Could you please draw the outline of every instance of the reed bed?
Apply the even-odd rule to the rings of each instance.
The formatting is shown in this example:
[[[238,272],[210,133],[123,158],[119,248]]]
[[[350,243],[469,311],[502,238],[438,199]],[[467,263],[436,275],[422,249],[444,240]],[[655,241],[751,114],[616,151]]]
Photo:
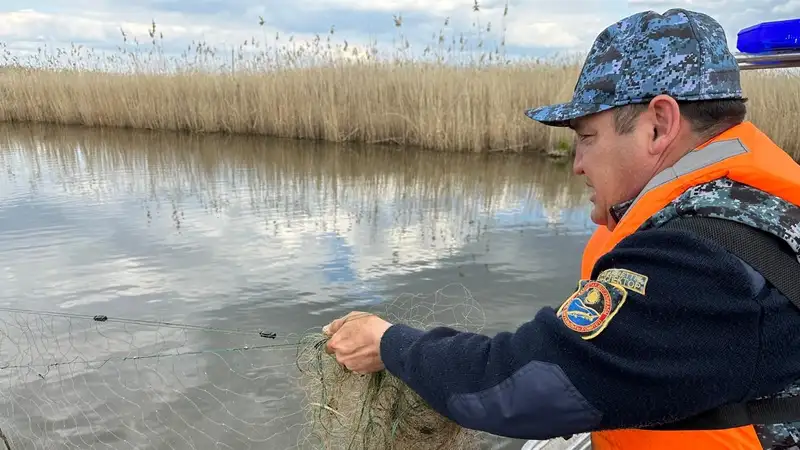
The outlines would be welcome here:
[[[528,151],[569,154],[573,144],[571,131],[543,126],[523,116],[526,108],[569,99],[582,63],[582,57],[558,57],[545,60],[507,57],[503,32],[492,34],[493,26],[477,19],[472,41],[462,33],[446,34],[446,25],[432,43],[414,57],[402,30],[403,18],[393,17],[398,36],[395,47],[384,53],[382,46],[355,47],[346,41],[337,44],[334,29],[305,44],[281,37],[248,40],[235,49],[219,49],[205,43],[195,43],[177,57],[164,52],[164,39],[154,22],[147,43],[132,40],[124,31],[119,54],[107,57],[75,45],[68,49],[43,50],[29,59],[16,58],[0,50],[0,96],[0,121],[204,132],[240,133],[339,142],[381,143],[438,150],[475,152]],[[742,73],[752,120],[789,152],[800,147],[800,96],[800,77],[790,70]],[[499,36],[493,49],[485,36]],[[481,14],[476,3],[474,14]]]

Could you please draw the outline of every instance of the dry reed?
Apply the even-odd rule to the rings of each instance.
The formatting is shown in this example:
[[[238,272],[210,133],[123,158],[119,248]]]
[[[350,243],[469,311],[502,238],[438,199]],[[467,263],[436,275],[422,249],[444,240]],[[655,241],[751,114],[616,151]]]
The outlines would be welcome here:
[[[543,126],[523,116],[525,108],[569,99],[582,61],[578,59],[528,60],[507,58],[502,31],[496,48],[490,51],[483,35],[488,35],[492,24],[477,26],[477,42],[441,31],[435,41],[416,57],[410,56],[409,44],[402,32],[403,18],[394,17],[400,43],[389,57],[382,57],[377,45],[365,48],[333,43],[334,30],[305,44],[280,44],[282,37],[263,43],[250,38],[231,53],[199,42],[177,57],[165,56],[161,34],[153,22],[149,48],[123,34],[124,45],[117,56],[101,57],[78,46],[51,52],[45,49],[31,60],[20,60],[0,50],[0,88],[0,122],[40,122],[92,126],[236,133],[343,142],[387,143],[449,151],[539,151],[568,153],[573,142],[571,131]],[[782,71],[742,74],[746,93],[750,98],[750,119],[790,152],[800,147],[800,103],[792,93],[800,92],[800,77]]]

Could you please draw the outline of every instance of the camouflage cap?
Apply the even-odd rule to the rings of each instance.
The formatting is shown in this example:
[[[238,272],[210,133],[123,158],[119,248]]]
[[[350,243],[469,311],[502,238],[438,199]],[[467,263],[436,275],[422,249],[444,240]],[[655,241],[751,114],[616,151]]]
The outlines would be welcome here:
[[[657,95],[666,94],[678,100],[699,100],[743,98],[738,63],[728,48],[725,32],[719,23],[708,15],[683,9],[670,9],[663,14],[647,11],[629,16],[610,26],[598,35],[585,61],[570,102],[531,109],[524,113],[530,118],[550,126],[567,126],[569,120],[628,104],[646,102]]]

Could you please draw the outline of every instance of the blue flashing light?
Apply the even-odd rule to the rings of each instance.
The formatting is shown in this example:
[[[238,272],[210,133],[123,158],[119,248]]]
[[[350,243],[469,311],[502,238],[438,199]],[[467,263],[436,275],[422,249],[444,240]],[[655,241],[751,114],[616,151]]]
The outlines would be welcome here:
[[[780,52],[793,52],[800,51],[800,19],[791,19],[787,20],[764,22],[743,29],[738,32],[737,48],[741,53],[756,54],[766,54]]]

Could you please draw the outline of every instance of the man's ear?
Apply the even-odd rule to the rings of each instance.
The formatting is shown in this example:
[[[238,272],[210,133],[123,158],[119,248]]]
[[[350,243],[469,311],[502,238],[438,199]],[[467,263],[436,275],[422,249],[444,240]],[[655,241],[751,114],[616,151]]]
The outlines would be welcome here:
[[[653,129],[652,142],[650,146],[650,152],[655,155],[663,153],[678,136],[680,132],[681,122],[680,109],[676,100],[670,96],[666,95],[659,95],[652,99],[649,104],[650,119]]]

